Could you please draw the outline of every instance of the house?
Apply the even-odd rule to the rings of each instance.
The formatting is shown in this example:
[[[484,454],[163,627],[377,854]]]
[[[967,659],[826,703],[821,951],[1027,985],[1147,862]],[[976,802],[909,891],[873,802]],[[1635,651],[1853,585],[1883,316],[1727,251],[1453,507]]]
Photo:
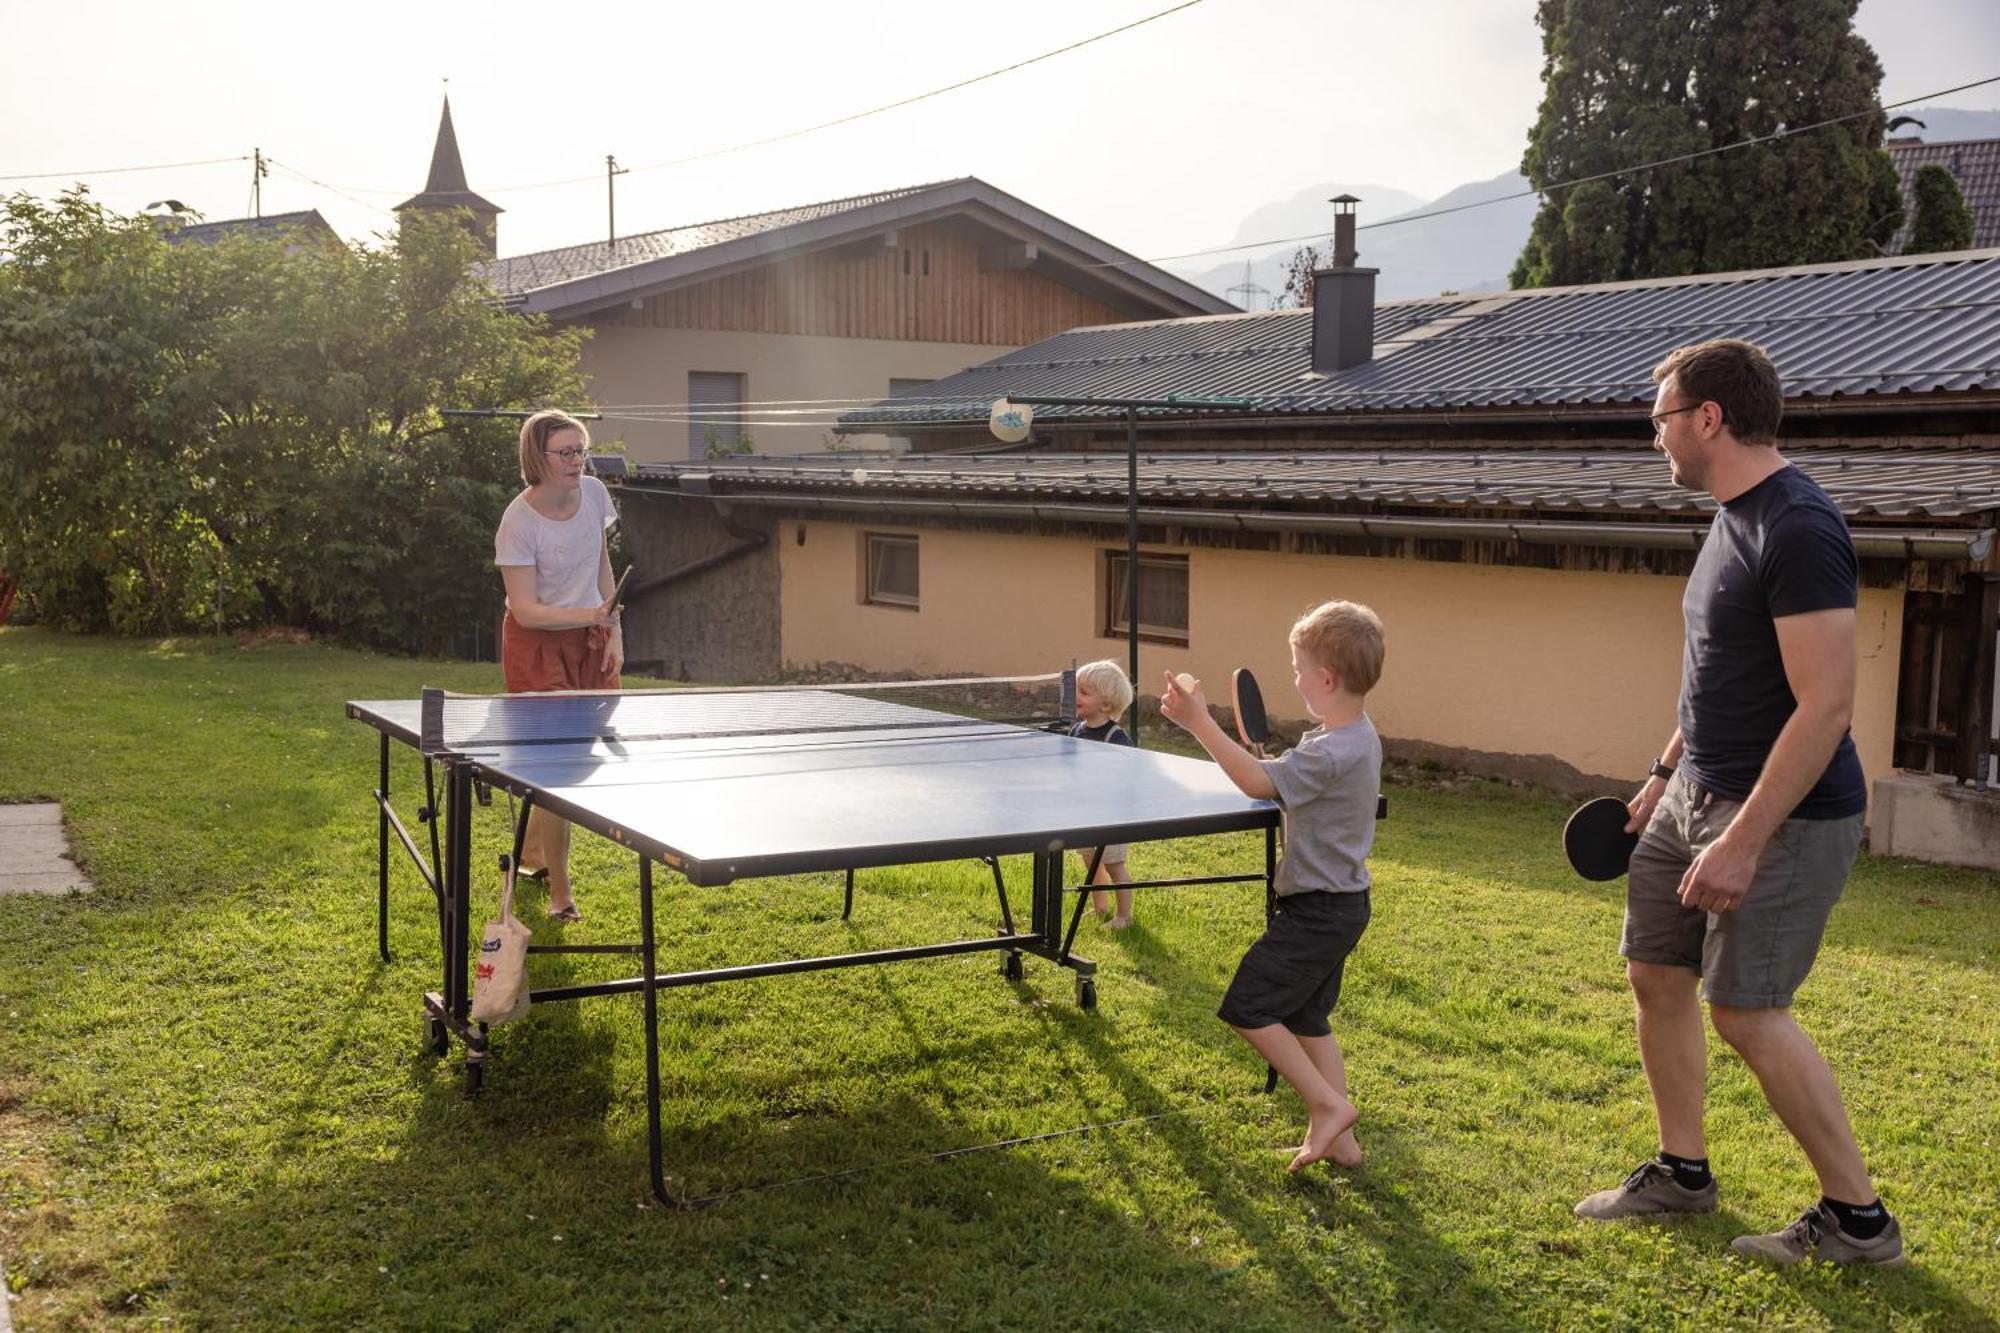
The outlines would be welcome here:
[[[1287,679],[1284,630],[1301,608],[1331,595],[1370,602],[1389,626],[1389,668],[1370,706],[1393,752],[1587,791],[1623,790],[1671,734],[1680,661],[1680,593],[1714,503],[1673,486],[1650,440],[1651,367],[1672,347],[1714,336],[1744,336],[1768,346],[1787,379],[1786,452],[1827,487],[1848,518],[1862,559],[1860,692],[1853,732],[1876,793],[1877,847],[1888,845],[1886,786],[1913,769],[1924,792],[1994,782],[1994,665],[2000,586],[2000,250],[1373,305],[1371,272],[1353,266],[1322,272],[1314,309],[1080,327],[933,384],[923,404],[880,403],[848,415],[845,430],[903,432],[917,449],[888,461],[831,456],[638,465],[620,499],[643,590],[627,626],[630,655],[693,678],[752,678],[833,665],[867,675],[1032,672],[1080,658],[1124,656],[1126,472],[1123,413],[1111,408],[1040,408],[1030,439],[1007,451],[986,436],[987,404],[1001,396],[1241,395],[1254,405],[1236,411],[1149,410],[1139,415],[1143,691],[1169,669],[1219,682],[1245,664],[1272,682]],[[1960,832],[2000,849],[2000,802],[1921,817],[1973,820]]]
[[[827,447],[841,411],[896,393],[916,393],[930,381],[1081,324],[1231,311],[1232,305],[974,177],[903,187],[499,258],[497,207],[469,187],[447,99],[442,112],[425,189],[396,209],[455,213],[465,221],[489,257],[474,270],[511,308],[591,331],[580,360],[601,415],[600,443],[620,442],[632,461],[686,460],[739,452],[804,452]],[[889,450],[894,436],[850,437],[849,446]]]
[[[1899,255],[1909,240],[1914,220],[1913,185],[1916,171],[1924,165],[1941,165],[1953,175],[1973,217],[1972,248],[2000,247],[2000,138],[1929,143],[1915,137],[1889,139],[1885,144],[1898,175],[1908,216],[1888,247],[1890,252]]]
[[[685,460],[745,447],[785,454],[823,449],[841,410],[896,392],[915,392],[930,381],[1082,323],[1219,312],[1235,307],[981,181],[968,177],[649,232],[494,260],[478,270],[512,307],[592,329],[581,358],[608,435],[622,439],[635,462]],[[849,444],[888,449],[888,436]]]
[[[337,248],[344,244],[338,234],[316,209],[244,218],[183,223],[179,214],[161,219],[165,239],[178,243],[213,244],[226,238],[244,236],[287,236],[292,245],[309,245],[322,248]]]

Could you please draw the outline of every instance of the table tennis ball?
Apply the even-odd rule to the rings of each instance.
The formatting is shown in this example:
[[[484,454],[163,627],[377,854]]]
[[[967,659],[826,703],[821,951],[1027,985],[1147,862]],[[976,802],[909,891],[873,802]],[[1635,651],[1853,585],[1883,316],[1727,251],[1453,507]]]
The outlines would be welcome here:
[[[869,475],[866,469],[857,468],[852,471],[851,476],[852,481],[856,483],[863,483],[867,481]]]
[[[1178,688],[1182,693],[1191,694],[1195,690],[1198,684],[1196,678],[1189,673],[1183,672],[1177,674],[1175,680]]]

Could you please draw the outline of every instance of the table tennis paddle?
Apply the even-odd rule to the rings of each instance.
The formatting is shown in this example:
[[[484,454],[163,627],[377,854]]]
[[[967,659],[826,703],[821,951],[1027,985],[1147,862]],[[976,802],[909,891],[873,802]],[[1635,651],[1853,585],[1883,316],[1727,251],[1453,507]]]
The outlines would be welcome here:
[[[1232,703],[1238,735],[1245,747],[1260,759],[1267,757],[1264,748],[1270,737],[1269,723],[1260,688],[1252,672],[1247,668],[1237,668],[1232,675]]]
[[[1639,840],[1639,834],[1625,831],[1631,814],[1622,798],[1607,796],[1586,802],[1571,815],[1563,831],[1564,851],[1574,870],[1583,878],[1594,881],[1612,880],[1626,874],[1631,856]]]
[[[625,590],[636,568],[636,563],[628,566],[622,575],[617,579],[610,602],[610,608],[606,619],[619,613],[622,609]]]

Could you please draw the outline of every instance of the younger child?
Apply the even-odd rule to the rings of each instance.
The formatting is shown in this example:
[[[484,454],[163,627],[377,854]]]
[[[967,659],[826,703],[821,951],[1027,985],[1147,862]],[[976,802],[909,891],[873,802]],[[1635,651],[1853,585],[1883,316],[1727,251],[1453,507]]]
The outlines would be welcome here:
[[[1101,660],[1084,665],[1076,670],[1076,706],[1079,719],[1070,732],[1073,736],[1127,746],[1135,744],[1118,720],[1134,700],[1134,688],[1120,666],[1115,661]],[[1124,844],[1103,847],[1093,884],[1128,884],[1132,881],[1127,868],[1127,848]],[[1123,930],[1132,923],[1132,889],[1116,889],[1116,912],[1106,924],[1109,929]],[[1093,911],[1101,918],[1111,913],[1108,894],[1102,889],[1092,890]],[[1094,851],[1078,849],[1088,870]]]
[[[1384,655],[1382,622],[1369,607],[1331,600],[1307,612],[1289,632],[1295,685],[1316,726],[1278,760],[1260,760],[1234,742],[1209,713],[1199,682],[1185,691],[1168,672],[1160,712],[1192,734],[1247,796],[1275,800],[1284,812],[1285,849],[1276,873],[1276,911],[1266,931],[1246,952],[1217,1012],[1296,1089],[1310,1111],[1307,1135],[1288,1166],[1293,1172],[1324,1158],[1351,1168],[1364,1156],[1352,1130],[1359,1114],[1347,1095],[1346,1070],[1328,1019],[1339,997],[1345,962],[1368,924],[1370,878],[1365,859],[1372,845],[1381,763],[1380,739],[1365,712],[1365,696],[1379,678]]]

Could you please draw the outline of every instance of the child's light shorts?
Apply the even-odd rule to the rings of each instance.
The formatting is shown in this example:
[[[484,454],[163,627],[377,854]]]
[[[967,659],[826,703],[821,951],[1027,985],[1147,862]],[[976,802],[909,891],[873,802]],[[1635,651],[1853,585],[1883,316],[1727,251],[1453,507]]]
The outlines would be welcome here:
[[[1127,861],[1128,844],[1115,844],[1104,846],[1101,864],[1105,866],[1122,865]],[[1096,849],[1087,847],[1073,849],[1081,861],[1087,874],[1096,855]]]

